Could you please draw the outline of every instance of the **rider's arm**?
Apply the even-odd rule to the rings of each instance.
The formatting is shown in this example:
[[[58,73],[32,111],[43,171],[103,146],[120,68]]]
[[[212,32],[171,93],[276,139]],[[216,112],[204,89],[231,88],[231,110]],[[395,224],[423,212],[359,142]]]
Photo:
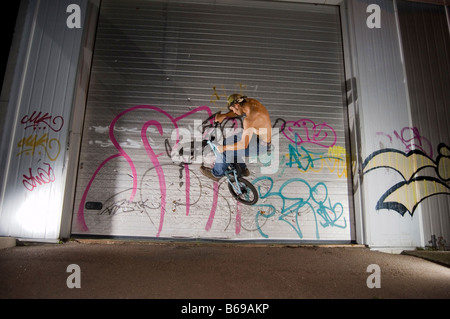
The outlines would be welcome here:
[[[220,113],[215,116],[215,121],[221,123],[224,119],[229,118],[233,118],[238,116],[233,112],[231,111],[225,114],[220,114]]]
[[[219,150],[220,152],[246,149],[248,146],[253,134],[254,134],[255,130],[253,127],[249,127],[251,128],[244,129],[241,140],[234,144],[221,146],[220,145]]]

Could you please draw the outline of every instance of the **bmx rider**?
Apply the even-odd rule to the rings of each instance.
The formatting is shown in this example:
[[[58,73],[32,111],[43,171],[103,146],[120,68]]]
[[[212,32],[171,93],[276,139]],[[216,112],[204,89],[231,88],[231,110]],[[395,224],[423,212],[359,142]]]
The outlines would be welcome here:
[[[215,164],[213,168],[208,168],[202,165],[200,169],[205,176],[215,181],[219,181],[224,175],[230,163],[238,163],[244,176],[249,176],[250,174],[243,157],[255,156],[270,152],[272,131],[271,120],[268,112],[264,105],[255,99],[246,97],[239,94],[232,94],[227,98],[229,112],[225,114],[216,114],[215,121],[221,123],[227,118],[240,117],[243,121],[243,131],[226,139],[222,145],[217,145],[220,153],[216,158]]]

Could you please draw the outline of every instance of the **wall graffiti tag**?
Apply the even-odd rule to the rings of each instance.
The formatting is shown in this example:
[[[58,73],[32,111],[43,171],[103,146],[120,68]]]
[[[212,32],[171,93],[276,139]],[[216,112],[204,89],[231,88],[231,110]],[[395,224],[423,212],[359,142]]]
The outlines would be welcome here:
[[[32,168],[29,168],[29,170],[28,175],[24,174],[23,175],[23,184],[27,190],[32,191],[39,185],[43,185],[54,182],[55,180],[55,176],[52,168],[50,164],[49,163],[45,163],[43,164],[47,167],[40,167],[36,170],[36,174],[32,172]]]
[[[327,153],[321,152],[313,152],[307,149],[303,146],[299,147],[299,143],[295,142],[294,145],[289,144],[289,154],[285,157],[289,160],[284,164],[289,167],[295,167],[304,172],[312,170],[319,173],[325,166],[332,172],[337,172],[338,177],[347,176],[346,155],[345,149],[341,147],[335,146],[329,148]]]
[[[419,203],[427,198],[438,195],[450,195],[450,188],[447,183],[450,179],[450,148],[446,144],[442,143],[438,146],[438,155],[435,160],[421,150],[413,150],[407,153],[394,149],[383,149],[374,152],[367,157],[363,164],[363,173],[366,174],[374,170],[381,168],[386,168],[391,169],[399,174],[404,180],[394,185],[385,192],[377,202],[376,209],[391,209],[397,212],[403,216],[407,211],[412,217]],[[434,168],[435,175],[418,176],[418,173],[427,168]]]
[[[335,130],[331,126],[326,123],[316,124],[313,120],[309,119],[302,119],[295,121],[287,121],[283,126],[283,133],[286,138],[293,143],[297,145],[301,145],[305,143],[315,144],[322,147],[327,148],[331,147],[335,145],[337,140],[337,136]]]
[[[426,154],[431,158],[433,157],[433,151],[431,142],[425,137],[420,134],[419,130],[415,127],[404,127],[399,132],[396,130],[393,131],[393,135],[397,141],[399,141],[403,144],[404,148],[404,152],[408,152],[415,149],[420,150]],[[379,136],[383,136],[388,139],[390,144],[394,143],[394,139],[391,134],[389,134],[382,132],[375,133]]]
[[[21,124],[25,125],[24,129],[30,128],[30,126],[34,130],[38,130],[42,129],[44,130],[47,128],[55,132],[59,132],[62,128],[64,124],[64,120],[62,116],[53,116],[48,113],[44,113],[40,111],[34,111],[29,115],[25,115],[21,120]]]
[[[61,145],[59,139],[55,138],[49,139],[48,133],[44,133],[41,137],[34,133],[30,135],[21,139],[17,144],[19,151],[15,156],[19,156],[23,154],[27,155],[34,156],[37,149],[39,148],[38,155],[42,156],[44,155],[48,157],[50,161],[54,161],[58,158],[61,151]]]
[[[271,177],[263,176],[254,180],[253,183],[257,187],[260,198],[265,199],[273,198],[280,199],[282,203],[281,207],[277,209],[274,205],[265,203],[255,205],[258,209],[256,216],[256,224],[259,225],[262,218],[266,219],[274,217],[277,212],[280,213],[278,219],[287,223],[293,228],[300,238],[303,238],[299,218],[302,212],[313,212],[316,228],[316,238],[320,240],[319,229],[319,224],[325,228],[330,226],[332,227],[347,228],[347,222],[343,214],[343,205],[339,202],[332,204],[331,200],[328,195],[328,190],[326,184],[322,182],[316,184],[312,186],[305,180],[301,178],[292,178],[282,184],[278,189],[274,189],[274,181]],[[269,182],[268,189],[264,190],[259,184],[263,182]],[[265,238],[270,237],[258,227],[261,235]],[[302,192],[292,192],[293,189],[302,189],[306,190]]]
[[[64,120],[62,116],[54,116],[47,112],[38,111],[34,111],[30,114],[24,115],[21,119],[20,123],[24,126],[24,131],[26,132],[32,129],[32,133],[20,139],[17,143],[18,152],[15,157],[30,156],[38,163],[47,159],[51,162],[55,162],[58,158],[61,152],[61,144],[59,138],[51,137],[50,134],[60,132],[64,124]],[[23,179],[22,182],[25,188],[29,191],[33,191],[39,186],[43,186],[47,184],[53,183],[56,179],[52,165],[47,162],[43,162],[40,166],[30,167],[26,173],[22,175]]]

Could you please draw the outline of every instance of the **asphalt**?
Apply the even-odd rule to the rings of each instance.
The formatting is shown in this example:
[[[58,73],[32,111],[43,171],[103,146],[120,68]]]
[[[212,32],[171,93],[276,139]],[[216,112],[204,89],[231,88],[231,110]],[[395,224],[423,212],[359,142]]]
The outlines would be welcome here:
[[[391,254],[371,250],[363,246],[353,245],[334,246],[296,245],[269,245],[189,242],[152,242],[97,240],[81,240],[58,244],[36,244],[14,245],[0,249],[0,299],[187,299],[191,300],[220,299],[364,299],[450,299],[450,252],[411,251],[400,254]],[[79,265],[79,272],[73,270],[69,265]],[[80,287],[69,288],[68,284],[78,283]],[[379,286],[370,288],[376,282]]]

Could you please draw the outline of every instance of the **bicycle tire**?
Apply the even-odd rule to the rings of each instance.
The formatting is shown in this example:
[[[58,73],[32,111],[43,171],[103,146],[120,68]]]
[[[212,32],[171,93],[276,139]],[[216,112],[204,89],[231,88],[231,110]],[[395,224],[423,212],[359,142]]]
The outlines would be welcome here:
[[[238,177],[238,181],[241,186],[241,190],[243,194],[239,195],[234,191],[233,186],[229,183],[228,182],[228,187],[230,192],[236,200],[246,205],[253,205],[258,201],[259,197],[256,189],[252,183],[245,179],[240,177]],[[234,177],[230,178],[231,182],[235,183],[234,182]],[[245,188],[246,189],[242,190],[242,184],[244,184]]]

